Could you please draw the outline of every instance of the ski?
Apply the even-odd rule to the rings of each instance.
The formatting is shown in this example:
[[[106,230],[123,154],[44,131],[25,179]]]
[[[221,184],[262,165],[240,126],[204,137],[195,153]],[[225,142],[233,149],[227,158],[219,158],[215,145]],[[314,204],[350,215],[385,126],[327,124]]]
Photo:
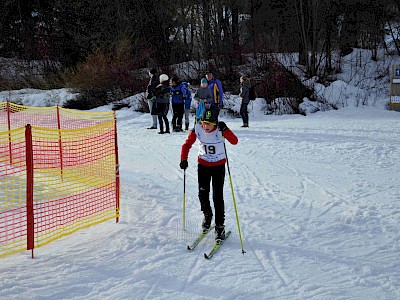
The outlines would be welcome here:
[[[203,230],[197,238],[191,244],[187,246],[187,250],[194,250],[195,248],[203,239],[214,227],[215,226],[211,226],[208,230]]]
[[[232,231],[228,231],[225,235],[225,239],[223,240],[216,241],[214,246],[211,251],[207,254],[208,253],[204,253],[204,257],[207,259],[211,259],[211,258],[219,249],[229,236],[230,236],[231,232]]]

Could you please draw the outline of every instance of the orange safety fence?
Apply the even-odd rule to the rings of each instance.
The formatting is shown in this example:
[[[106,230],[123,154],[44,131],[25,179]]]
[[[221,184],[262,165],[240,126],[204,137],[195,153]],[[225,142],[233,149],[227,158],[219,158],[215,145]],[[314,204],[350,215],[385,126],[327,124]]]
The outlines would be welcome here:
[[[119,176],[116,117],[114,113],[84,113],[72,110],[65,110],[57,107],[51,112],[50,108],[26,108],[18,106],[20,110],[12,112],[10,102],[3,111],[11,114],[20,114],[19,125],[25,120],[38,126],[30,124],[22,127],[0,132],[0,257],[27,250],[37,248],[76,231],[113,218],[118,222],[119,214]],[[7,123],[14,118],[0,116],[0,124]],[[55,127],[50,120],[56,121]],[[60,129],[64,126],[71,129]]]

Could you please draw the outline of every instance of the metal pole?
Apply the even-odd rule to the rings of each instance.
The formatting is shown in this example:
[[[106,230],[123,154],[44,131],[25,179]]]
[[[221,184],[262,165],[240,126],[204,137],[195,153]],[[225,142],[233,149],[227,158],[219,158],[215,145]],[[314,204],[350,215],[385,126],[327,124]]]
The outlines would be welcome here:
[[[184,178],[183,197],[183,231],[186,231],[186,200],[186,169],[184,169]]]
[[[238,215],[236,203],[233,186],[230,170],[228,156],[227,154],[225,142],[224,143],[224,147],[226,158],[227,165],[229,178],[232,196],[234,207],[236,218],[239,236],[242,250],[242,254],[247,253],[244,251],[244,247],[241,232]]]

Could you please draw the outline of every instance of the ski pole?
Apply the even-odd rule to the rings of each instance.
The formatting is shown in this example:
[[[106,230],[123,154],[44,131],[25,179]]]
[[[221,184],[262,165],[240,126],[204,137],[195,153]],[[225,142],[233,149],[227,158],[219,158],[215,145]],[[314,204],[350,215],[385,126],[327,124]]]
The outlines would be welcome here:
[[[228,171],[228,173],[230,184],[233,201],[236,218],[239,236],[242,250],[242,254],[246,253],[244,250],[243,242],[241,232],[238,215],[236,203],[233,186],[230,170],[228,156],[227,154],[225,142],[224,143],[224,148],[226,159]]]
[[[184,179],[183,196],[183,231],[186,231],[186,225],[185,227],[186,223],[185,216],[186,200],[186,169],[184,169]]]

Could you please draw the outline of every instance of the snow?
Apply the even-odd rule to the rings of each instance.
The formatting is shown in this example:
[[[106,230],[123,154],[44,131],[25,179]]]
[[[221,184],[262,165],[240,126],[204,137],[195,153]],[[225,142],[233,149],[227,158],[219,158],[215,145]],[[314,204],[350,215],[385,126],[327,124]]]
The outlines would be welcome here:
[[[220,117],[238,136],[240,142],[236,146],[226,144],[245,253],[242,255],[228,173],[225,182],[226,227],[233,233],[216,255],[209,261],[202,256],[213,246],[213,235],[209,234],[192,253],[185,246],[198,236],[202,219],[197,190],[196,147],[192,148],[186,173],[186,231],[182,232],[183,171],[179,168],[181,146],[188,132],[159,135],[155,130],[146,130],[151,124],[151,116],[133,111],[142,93],[123,100],[132,107],[117,111],[121,180],[121,215],[119,224],[110,221],[82,230],[35,250],[35,259],[31,259],[28,251],[0,259],[0,299],[286,299],[400,299],[400,235],[399,230],[400,208],[399,161],[400,153],[399,112],[387,111],[389,85],[387,69],[399,57],[387,58],[383,64],[369,62],[367,54],[357,51],[345,58],[343,71],[334,83],[326,87],[312,79],[308,83],[316,89],[316,95],[340,109],[324,111],[329,108],[322,103],[304,99],[303,109],[308,115],[264,115],[265,101],[258,99],[250,103],[250,128],[241,128],[242,120],[225,114]],[[0,101],[10,100],[24,105],[45,106],[61,104],[77,96],[68,89],[45,91],[28,89],[0,93]],[[238,113],[240,106],[237,95],[226,96],[225,106]],[[111,104],[92,111],[112,110]],[[176,67],[190,72],[191,64]],[[369,63],[357,67],[359,61]]]
[[[186,233],[182,230],[183,171],[179,167],[180,149],[188,133],[175,133],[160,135],[154,130],[145,129],[151,124],[151,116],[124,109],[117,112],[121,171],[121,217],[119,223],[107,222],[83,230],[35,250],[35,259],[30,259],[30,251],[2,258],[0,269],[0,299],[400,299],[400,236],[398,222],[400,215],[400,188],[398,183],[400,147],[399,113],[385,110],[380,106],[347,107],[336,111],[318,112],[305,117],[300,115],[266,116],[260,110],[263,101],[259,99],[250,104],[250,128],[241,128],[241,119],[224,116],[220,117],[238,135],[239,143],[234,146],[226,143],[245,252],[242,256],[228,175],[225,182],[226,225],[233,233],[215,256],[208,262],[202,255],[212,247],[213,237],[212,233],[192,252],[186,251],[186,245],[197,236],[202,218],[197,195],[196,147],[192,148],[186,173]]]

